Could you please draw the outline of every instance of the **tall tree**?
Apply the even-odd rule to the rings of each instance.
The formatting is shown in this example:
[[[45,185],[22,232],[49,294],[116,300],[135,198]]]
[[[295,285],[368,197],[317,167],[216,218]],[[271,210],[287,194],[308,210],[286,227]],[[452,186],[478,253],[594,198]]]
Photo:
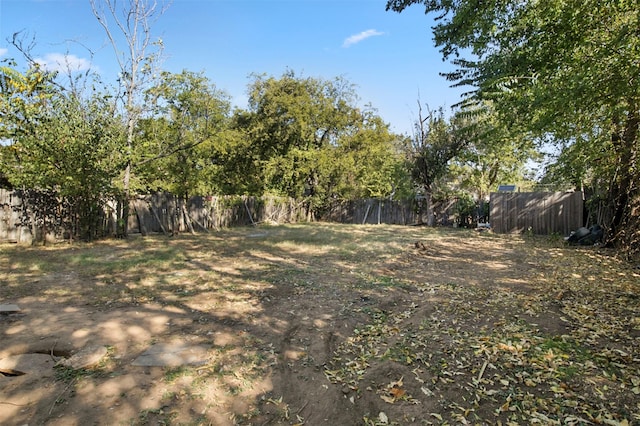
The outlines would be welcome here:
[[[140,143],[134,157],[140,171],[140,184],[147,188],[162,189],[184,197],[194,193],[209,194],[218,189],[216,185],[208,180],[213,178],[211,168],[216,167],[215,160],[220,143],[218,139],[227,127],[230,113],[230,103],[228,95],[216,88],[203,74],[190,72],[185,70],[178,74],[163,72],[159,84],[147,90],[147,103],[153,107],[153,116],[140,122]]]
[[[387,124],[372,111],[363,111],[362,120],[355,131],[347,134],[340,138],[335,148],[328,153],[328,160],[329,166],[324,169],[330,171],[333,181],[329,181],[327,187],[333,197],[346,200],[365,198],[390,199],[396,196],[409,196],[411,183],[410,178],[404,167],[404,154],[397,146],[398,136],[391,133]]]
[[[445,178],[448,174],[451,161],[461,152],[468,142],[463,133],[453,127],[454,124],[445,118],[443,110],[423,112],[420,102],[418,118],[414,124],[415,129],[414,136],[408,149],[408,159],[412,172],[413,179],[426,203],[427,221],[428,226],[434,226],[433,201],[434,197],[446,182]]]
[[[48,193],[55,206],[46,205],[46,198],[41,198],[33,213],[44,228],[51,229],[58,202],[62,200],[69,217],[76,218],[67,223],[55,223],[58,227],[76,237],[87,239],[95,238],[100,233],[97,224],[102,215],[104,198],[112,193],[112,181],[118,172],[120,161],[119,153],[122,140],[122,128],[108,101],[108,97],[95,93],[86,98],[59,89],[52,84],[53,75],[44,73],[36,68],[21,74],[14,69],[3,67],[0,71],[2,94],[0,102],[0,133],[8,143],[0,152],[0,163],[10,182],[17,188]]]
[[[486,102],[458,110],[451,119],[456,124],[454,128],[467,143],[452,163],[452,172],[456,177],[461,188],[470,192],[478,202],[483,203],[491,191],[495,191],[500,183],[524,184],[530,177],[525,165],[530,160],[540,160],[540,155],[536,149],[534,141],[525,133],[511,129],[498,117],[491,103]]]
[[[249,114],[244,115],[243,122],[246,126],[247,135],[251,142],[251,154],[254,169],[263,179],[263,191],[276,193],[298,198],[307,197],[310,215],[320,195],[319,181],[318,158],[323,147],[334,146],[341,136],[352,129],[359,116],[355,103],[357,98],[352,84],[341,78],[330,80],[297,77],[293,71],[287,71],[278,79],[262,75],[256,76],[249,89]]]
[[[124,195],[121,208],[120,233],[126,237],[129,209],[128,204],[133,163],[132,159],[136,141],[135,129],[144,111],[143,93],[157,74],[158,63],[161,59],[162,39],[153,40],[151,28],[154,21],[164,12],[165,7],[156,0],[126,0],[122,2],[115,0],[90,0],[93,13],[105,32],[109,42],[113,48],[120,71],[118,80],[123,110],[127,133],[126,159],[122,179]]]
[[[637,71],[640,58],[640,18],[637,1],[560,0],[511,2],[502,0],[483,1],[481,5],[475,0],[389,0],[386,8],[400,12],[412,4],[423,4],[427,13],[436,13],[436,23],[433,28],[435,42],[445,58],[452,58],[459,70],[448,75],[453,82],[473,85],[475,98],[495,100],[496,109],[505,122],[522,123],[523,127],[541,137],[550,135],[557,140],[570,141],[585,140],[591,152],[609,151],[614,158],[609,178],[611,221],[607,224],[610,239],[629,244],[640,234],[637,210],[640,206],[640,171],[636,168],[639,146],[640,104],[640,76]],[[587,139],[582,136],[596,133],[594,137]]]
[[[330,200],[354,197],[388,197],[398,188],[407,186],[400,166],[402,162],[394,145],[398,137],[390,133],[388,127],[370,106],[361,109],[357,105],[357,97],[352,84],[341,78],[330,80],[299,77],[287,70],[280,78],[257,76],[250,86],[250,111],[235,111],[233,122],[234,130],[226,141],[234,143],[223,152],[227,177],[236,174],[239,189],[253,193],[273,193],[306,200],[309,207],[308,212],[311,217],[318,211],[326,207]]]

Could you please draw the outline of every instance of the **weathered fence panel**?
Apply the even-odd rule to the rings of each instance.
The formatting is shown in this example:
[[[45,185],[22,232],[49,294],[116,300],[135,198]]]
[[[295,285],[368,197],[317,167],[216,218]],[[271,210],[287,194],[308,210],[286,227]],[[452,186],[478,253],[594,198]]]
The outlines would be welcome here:
[[[324,221],[343,223],[364,224],[399,224],[403,225],[420,223],[420,215],[415,202],[411,200],[407,201],[368,199],[357,200],[334,202],[320,218]]]
[[[129,230],[133,232],[163,232],[168,233],[172,232],[205,231],[235,226],[253,225],[266,222],[277,223],[287,223],[305,221],[305,215],[304,206],[292,199],[283,197],[220,196],[192,197],[187,201],[173,195],[165,193],[158,193],[150,195],[139,196],[131,202],[131,214],[128,221]]]
[[[491,193],[490,198],[490,220],[492,228],[496,233],[517,233],[529,230],[536,234],[547,235],[553,233],[568,235],[571,231],[583,226],[583,200],[581,192],[530,192],[526,193]]]
[[[31,233],[29,228],[20,225],[22,217],[22,200],[17,192],[11,191],[0,190],[0,241],[23,243],[31,243]]]
[[[286,223],[306,221],[306,206],[292,199],[281,197],[221,196],[211,197],[193,197],[188,200],[165,193],[157,193],[137,197],[131,201],[128,222],[128,232],[142,234],[158,232],[170,233],[195,232],[234,226],[253,225],[266,222],[275,223]],[[0,242],[13,242],[29,244],[40,239],[45,231],[48,240],[62,239],[65,235],[55,235],[51,229],[41,229],[33,223],[24,223],[25,201],[20,197],[20,191],[0,190]],[[102,226],[103,230],[102,235],[115,235],[117,217],[116,212],[118,204],[114,201],[108,201],[104,207]],[[57,221],[69,221],[69,218],[56,217]]]

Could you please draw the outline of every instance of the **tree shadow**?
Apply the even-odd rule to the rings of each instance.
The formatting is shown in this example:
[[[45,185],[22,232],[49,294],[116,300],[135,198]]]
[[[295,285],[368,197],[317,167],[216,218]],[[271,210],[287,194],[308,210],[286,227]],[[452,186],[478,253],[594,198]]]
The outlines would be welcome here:
[[[84,424],[91,421],[140,423],[198,421],[219,424],[281,422],[298,418],[345,421],[345,412],[353,411],[339,388],[326,381],[323,370],[337,344],[368,317],[354,309],[375,299],[395,299],[393,287],[378,288],[359,264],[367,253],[376,253],[378,248],[356,250],[361,246],[384,243],[385,236],[364,227],[342,227],[320,226],[268,227],[259,230],[237,229],[209,235],[145,238],[41,249],[18,248],[1,257],[8,271],[3,289],[6,299],[19,302],[23,315],[15,321],[0,323],[4,341],[0,357],[29,353],[49,353],[57,359],[88,345],[105,345],[111,350],[107,361],[95,368],[78,372],[56,370],[50,377],[0,377],[4,383],[1,400],[7,404],[4,421],[22,424],[32,420]],[[153,343],[177,340],[209,348],[205,365],[172,367],[135,367],[130,363]],[[344,413],[335,409],[344,404]]]

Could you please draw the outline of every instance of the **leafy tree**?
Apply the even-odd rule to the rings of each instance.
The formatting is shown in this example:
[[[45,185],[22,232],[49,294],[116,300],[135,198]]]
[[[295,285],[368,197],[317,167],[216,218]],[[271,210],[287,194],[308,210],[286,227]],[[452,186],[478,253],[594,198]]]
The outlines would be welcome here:
[[[86,99],[54,88],[51,82],[53,77],[35,68],[21,74],[12,68],[2,68],[3,87],[1,128],[8,145],[4,147],[0,161],[11,184],[18,188],[33,189],[51,194],[64,200],[70,216],[77,219],[67,224],[58,224],[73,235],[85,239],[95,238],[99,232],[97,224],[102,215],[104,198],[113,192],[111,184],[121,164],[119,154],[122,138],[122,128],[110,105],[108,98],[97,93]],[[52,219],[50,215],[52,209],[41,206],[48,214],[35,212],[45,227]]]
[[[415,131],[407,152],[413,180],[426,202],[427,226],[434,226],[433,201],[438,192],[444,190],[448,180],[451,161],[461,152],[468,142],[463,133],[456,129],[452,123],[445,118],[443,110],[433,111],[428,111],[424,117],[421,105],[419,103],[419,116],[414,125]]]
[[[398,146],[398,136],[389,132],[388,126],[380,117],[370,111],[363,113],[358,130],[342,137],[335,148],[330,151],[329,162],[334,166],[325,168],[332,171],[333,182],[327,187],[333,187],[332,195],[342,199],[375,198],[382,199],[387,198],[412,196],[410,178],[404,167],[404,158],[403,153]]]
[[[212,166],[212,175],[209,181],[221,194],[230,195],[260,195],[264,193],[264,176],[261,168],[262,160],[261,154],[256,150],[250,135],[250,130],[252,118],[252,114],[242,110],[236,110],[231,117],[229,128],[222,132],[216,140],[215,149],[210,152],[209,156]]]
[[[457,124],[453,127],[461,133],[460,138],[467,140],[465,146],[456,157],[452,163],[452,174],[457,177],[460,188],[470,191],[480,203],[484,202],[491,191],[495,191],[500,183],[524,184],[528,177],[525,165],[528,160],[538,160],[540,156],[535,147],[534,141],[522,132],[512,130],[498,117],[490,103],[486,102],[472,108],[468,107],[457,111],[452,120]]]
[[[48,100],[55,92],[52,82],[53,75],[35,65],[23,73],[17,70],[14,62],[6,62],[8,64],[0,67],[0,139],[10,141],[20,135],[33,130],[33,126],[41,115]]]
[[[312,78],[299,78],[292,71],[288,71],[279,79],[263,76],[254,76],[254,80],[249,89],[249,137],[252,141],[252,150],[257,153],[260,163],[255,166],[264,173],[264,190],[277,192],[294,197],[314,194],[316,183],[314,164],[315,160],[313,155],[302,155],[301,152],[313,152],[321,148],[335,143],[342,133],[347,132],[357,115],[354,105],[357,98],[352,85],[341,78],[330,81]]]
[[[184,197],[197,193],[210,193],[217,188],[212,181],[215,165],[212,161],[216,156],[219,135],[227,128],[230,111],[230,103],[227,95],[215,87],[203,74],[184,71],[178,74],[163,72],[160,83],[147,91],[147,103],[153,107],[154,117],[142,121],[140,127],[141,134],[134,161],[139,169],[140,186],[168,191]]]
[[[372,110],[362,112],[356,105],[357,97],[352,85],[340,77],[331,81],[311,78],[300,78],[289,70],[280,79],[257,75],[249,90],[249,111],[236,113],[234,120],[235,128],[244,136],[235,140],[239,149],[244,150],[242,156],[237,156],[230,162],[245,173],[252,169],[258,178],[245,186],[261,193],[267,192],[307,199],[310,213],[325,206],[330,198],[340,198],[347,187],[341,183],[344,178],[352,183],[352,192],[367,196],[377,196],[391,192],[392,186],[388,177],[382,178],[378,175],[386,169],[393,169],[387,163],[396,157],[391,154],[395,137],[389,133],[388,128]]]
[[[541,138],[585,144],[591,162],[605,151],[613,156],[607,170],[609,200],[612,213],[608,226],[611,239],[630,244],[634,241],[640,228],[635,210],[638,206],[640,174],[637,167],[640,96],[640,81],[637,64],[640,59],[640,40],[637,30],[640,26],[637,1],[568,1],[560,0],[513,2],[494,0],[483,2],[480,8],[476,0],[389,0],[386,9],[401,11],[413,4],[424,4],[426,13],[435,13],[434,39],[445,59],[452,58],[459,69],[446,77],[458,84],[470,84],[473,88],[473,98],[492,100],[501,118],[507,123],[516,123]]]

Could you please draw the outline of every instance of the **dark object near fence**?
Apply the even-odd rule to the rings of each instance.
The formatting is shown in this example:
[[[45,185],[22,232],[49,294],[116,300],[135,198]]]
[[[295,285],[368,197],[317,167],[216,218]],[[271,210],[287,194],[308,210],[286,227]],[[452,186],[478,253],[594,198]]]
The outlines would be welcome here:
[[[599,242],[601,242],[604,236],[604,231],[600,225],[594,225],[590,228],[582,227],[578,228],[577,230],[572,232],[570,236],[565,238],[568,244],[585,245],[593,245]]]

